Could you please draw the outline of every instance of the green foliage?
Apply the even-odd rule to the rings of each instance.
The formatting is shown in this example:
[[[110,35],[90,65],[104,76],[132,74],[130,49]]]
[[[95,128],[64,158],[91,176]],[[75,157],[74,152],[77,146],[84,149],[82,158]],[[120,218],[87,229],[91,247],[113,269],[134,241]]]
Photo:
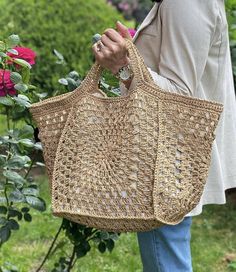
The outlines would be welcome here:
[[[12,89],[16,90],[15,95],[9,95],[6,85],[7,79],[3,76],[1,79],[2,88],[5,92],[5,96],[0,97],[0,111],[6,119],[7,127],[0,137],[0,147],[1,151],[0,156],[0,248],[11,238],[12,232],[20,229],[20,221],[30,222],[32,218],[29,212],[31,207],[40,211],[45,211],[46,207],[45,201],[39,197],[38,185],[33,183],[32,176],[28,176],[34,164],[36,164],[35,159],[30,157],[34,153],[34,157],[38,151],[42,151],[41,143],[35,141],[34,131],[29,114],[28,108],[31,104],[31,99],[34,94],[27,91],[33,86],[29,84],[30,80],[30,75],[31,65],[24,60],[8,56],[8,52],[17,56],[18,52],[13,47],[19,44],[20,40],[18,35],[13,34],[7,38],[0,41],[0,68],[3,75],[7,72],[13,83]],[[15,122],[20,119],[24,122],[24,126],[20,128],[15,128]],[[14,271],[1,268],[0,267],[0,271]],[[28,205],[29,207],[22,207],[22,205]]]
[[[235,87],[236,85],[236,0],[227,0],[226,3],[227,18],[229,27],[229,33],[231,49],[232,62],[234,77]]]
[[[91,65],[93,61],[92,44],[92,36],[97,32],[102,34],[105,29],[111,27],[115,27],[116,20],[122,20],[122,18],[115,9],[107,5],[104,0],[66,0],[68,1],[54,0],[48,1],[40,0],[36,1],[32,0],[14,0],[10,1],[6,0],[0,1],[0,23],[1,35],[8,35],[12,33],[18,33],[21,38],[22,44],[27,43],[27,46],[33,49],[37,53],[36,64],[34,68],[33,81],[41,90],[45,90],[50,92],[58,88],[58,79],[62,76],[73,70],[79,71],[80,74],[84,75]],[[58,65],[56,62],[60,53],[64,56],[64,60],[59,60],[65,65]],[[11,43],[15,43],[13,37]],[[23,86],[18,87],[23,90]]]
[[[227,0],[225,3],[226,10],[227,14],[227,18],[229,26],[229,29],[230,39],[236,41],[236,0]]]

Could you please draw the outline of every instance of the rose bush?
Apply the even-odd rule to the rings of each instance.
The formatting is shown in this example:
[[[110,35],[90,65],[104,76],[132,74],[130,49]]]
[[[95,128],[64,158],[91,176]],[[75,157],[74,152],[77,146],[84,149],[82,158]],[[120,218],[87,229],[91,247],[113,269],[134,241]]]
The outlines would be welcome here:
[[[12,59],[16,59],[16,58],[24,60],[30,64],[30,65],[34,65],[35,63],[36,53],[31,49],[26,47],[22,47],[16,46],[18,47],[14,47],[10,52],[7,52],[7,55]],[[14,62],[9,60],[8,63],[14,63]],[[16,67],[20,68],[21,66],[19,65]]]
[[[31,209],[35,209],[39,211],[45,211],[46,207],[45,201],[40,196],[38,186],[34,181],[34,177],[31,174],[31,170],[35,167],[44,166],[43,162],[37,161],[38,155],[42,150],[41,143],[37,141],[37,137],[35,137],[35,131],[29,113],[28,108],[31,104],[31,100],[38,100],[39,96],[34,93],[35,87],[30,84],[30,76],[31,64],[34,64],[35,54],[30,48],[19,47],[20,40],[18,35],[10,35],[7,39],[0,41],[0,114],[6,117],[6,128],[3,135],[0,136],[0,248],[11,238],[12,232],[19,230],[22,221],[31,222],[32,220]],[[20,119],[23,124],[20,128],[16,128],[16,121]],[[1,266],[0,271],[10,271]]]
[[[11,72],[9,70],[5,70],[1,69],[0,72],[0,96],[6,96],[7,94],[12,95],[16,95],[17,91],[14,88],[14,83],[11,81],[10,76]]]

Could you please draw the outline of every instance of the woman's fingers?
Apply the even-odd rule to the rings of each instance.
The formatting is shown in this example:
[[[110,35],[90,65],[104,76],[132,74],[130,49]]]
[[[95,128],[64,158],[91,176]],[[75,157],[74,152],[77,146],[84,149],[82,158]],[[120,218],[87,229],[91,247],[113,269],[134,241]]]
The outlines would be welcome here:
[[[104,45],[107,46],[107,47],[116,45],[116,43],[112,40],[105,34],[104,33],[101,37],[101,40]]]
[[[132,36],[131,36],[127,27],[120,22],[118,21],[117,20],[116,27],[117,30],[123,38],[126,38],[132,40]]]
[[[101,66],[106,68],[110,70],[113,74],[116,74],[120,68],[126,65],[127,65],[128,61],[126,44],[125,39],[115,30],[110,28],[105,30],[103,35],[101,37],[100,41],[99,41],[92,46],[92,49],[94,53],[96,59]]]
[[[113,42],[106,34],[104,34],[101,36],[101,40],[104,45],[105,46],[110,49],[113,53],[117,47],[117,43]]]
[[[99,41],[100,42],[95,43],[92,47],[92,49],[94,53],[96,60],[97,60],[101,63],[100,64],[104,65],[104,67],[108,66],[105,64],[108,64],[109,58],[113,57],[111,56],[112,54],[109,48],[104,45],[104,44]]]
[[[122,41],[123,39],[121,35],[115,30],[111,28],[109,28],[105,30],[103,34],[104,34],[108,37],[114,42],[117,42],[118,43]]]

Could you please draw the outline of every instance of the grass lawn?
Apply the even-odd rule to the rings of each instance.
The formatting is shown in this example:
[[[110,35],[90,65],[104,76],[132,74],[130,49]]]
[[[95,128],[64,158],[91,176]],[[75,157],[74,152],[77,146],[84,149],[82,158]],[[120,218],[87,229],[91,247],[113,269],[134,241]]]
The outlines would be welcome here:
[[[236,237],[235,233],[236,227],[236,209],[229,204],[225,205],[210,205],[206,206],[202,215],[193,219],[192,234],[192,251],[194,272],[213,272],[236,271],[236,268],[230,268],[226,259],[232,259],[233,263],[236,262]],[[37,267],[46,253],[52,239],[61,223],[61,219],[52,216],[50,212],[50,200],[47,181],[44,175],[37,176],[37,181],[40,185],[41,189],[41,194],[47,202],[47,210],[42,213],[32,210],[33,219],[32,223],[22,222],[20,230],[14,232],[9,242],[3,245],[0,251],[0,264],[4,264],[4,261],[8,261],[16,265],[23,272],[35,271]],[[135,233],[129,234],[122,234],[117,242],[115,247],[112,253],[106,252],[102,255],[94,246],[87,256],[80,259],[74,271],[89,272],[106,272],[104,271],[115,272],[121,271],[128,272],[141,272],[142,268],[137,241]],[[53,264],[61,255],[65,256],[65,253],[71,254],[71,245],[68,244],[63,251],[61,248],[56,255],[47,263],[42,271],[51,271]],[[63,234],[61,234],[60,238],[63,238]]]

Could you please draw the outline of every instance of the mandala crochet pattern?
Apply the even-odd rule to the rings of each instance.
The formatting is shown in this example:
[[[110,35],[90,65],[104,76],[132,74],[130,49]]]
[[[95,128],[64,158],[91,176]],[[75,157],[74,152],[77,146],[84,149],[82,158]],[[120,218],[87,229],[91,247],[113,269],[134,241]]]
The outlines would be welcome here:
[[[126,39],[132,67],[137,83],[127,96],[109,98],[94,95],[98,90],[97,85],[102,69],[97,63],[94,64],[79,88],[70,93],[36,103],[30,109],[39,128],[47,171],[51,183],[52,203],[53,215],[64,217],[76,222],[100,229],[123,232],[130,231],[143,231],[152,229],[165,224],[177,224],[198,204],[206,181],[210,164],[212,144],[215,138],[215,130],[224,106],[216,102],[185,96],[160,89],[153,81],[135,45]]]

